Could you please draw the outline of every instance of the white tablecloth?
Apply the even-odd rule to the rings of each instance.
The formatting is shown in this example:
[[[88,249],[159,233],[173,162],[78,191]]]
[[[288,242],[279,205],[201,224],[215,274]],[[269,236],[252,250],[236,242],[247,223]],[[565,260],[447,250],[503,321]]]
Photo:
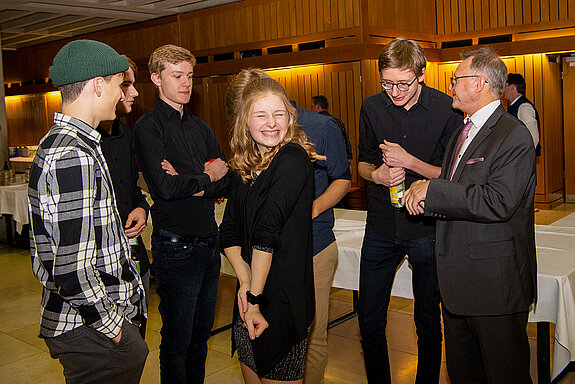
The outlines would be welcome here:
[[[21,233],[23,225],[25,225],[29,223],[27,195],[27,184],[21,183],[22,184],[17,184],[5,186],[0,186],[0,215],[8,214],[12,216],[16,224],[16,229],[18,233]]]
[[[536,236],[538,267],[538,304],[529,314],[529,322],[550,322],[555,324],[555,339],[552,378],[556,377],[570,362],[575,360],[575,213],[550,225],[536,225]],[[336,209],[336,224],[334,228],[338,244],[339,254],[339,262],[334,279],[333,286],[357,291],[359,284],[359,263],[365,224],[366,212]],[[411,284],[411,271],[408,263],[404,260],[396,275],[391,295],[413,299]]]

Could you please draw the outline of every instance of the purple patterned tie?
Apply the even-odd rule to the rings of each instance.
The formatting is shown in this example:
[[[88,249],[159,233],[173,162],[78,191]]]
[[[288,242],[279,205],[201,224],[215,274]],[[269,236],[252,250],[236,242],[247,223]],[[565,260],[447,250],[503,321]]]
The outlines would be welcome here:
[[[458,157],[464,142],[468,135],[469,131],[473,125],[473,122],[469,119],[467,123],[465,125],[458,138],[457,143],[452,162],[450,169],[449,178],[449,180],[452,180],[452,178],[455,172],[456,168],[457,159]]]

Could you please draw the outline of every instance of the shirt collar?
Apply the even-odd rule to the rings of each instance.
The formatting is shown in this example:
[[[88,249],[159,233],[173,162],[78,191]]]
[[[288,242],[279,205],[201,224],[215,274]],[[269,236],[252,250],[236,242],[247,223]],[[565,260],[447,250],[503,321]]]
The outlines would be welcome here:
[[[430,98],[430,94],[429,87],[426,86],[425,83],[421,83],[422,87],[418,100],[416,102],[409,110],[410,111],[414,110],[419,105],[428,110],[430,109],[431,105]],[[385,90],[384,89],[381,93],[385,101],[385,107],[388,108],[393,107],[405,110],[405,107],[397,107],[393,102]]]
[[[59,112],[55,112],[54,117],[54,124],[65,127],[66,126],[70,126],[74,127],[79,131],[86,135],[89,139],[94,141],[96,143],[100,143],[101,136],[99,132],[86,123],[79,119],[64,114]]]
[[[106,132],[100,125],[97,127],[97,131],[102,135],[100,136],[104,137],[118,138],[124,135],[124,131],[120,130],[119,124],[120,124],[119,120],[115,119],[112,124],[112,129],[111,133]]]
[[[499,99],[486,105],[477,111],[469,118],[473,123],[475,127],[480,128],[483,126],[488,119],[494,112],[498,108],[501,103]]]
[[[520,95],[509,104],[512,105],[520,99],[522,95]]]
[[[183,107],[183,114],[181,117],[179,111],[175,109],[160,98],[158,96],[156,103],[156,108],[163,114],[168,118],[171,119],[177,118],[178,120],[182,120],[190,116],[191,113],[185,104]]]

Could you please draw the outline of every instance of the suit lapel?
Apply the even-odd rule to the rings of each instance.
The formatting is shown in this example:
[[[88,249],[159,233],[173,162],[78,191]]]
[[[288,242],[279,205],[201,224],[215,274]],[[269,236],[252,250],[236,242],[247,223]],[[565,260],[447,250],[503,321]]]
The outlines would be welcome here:
[[[472,155],[482,142],[490,135],[492,131],[492,127],[496,124],[502,115],[506,112],[503,106],[499,105],[481,128],[477,134],[467,148],[464,153],[453,176],[452,180],[457,182],[465,167],[466,162],[470,159]],[[451,150],[454,151],[453,147]]]

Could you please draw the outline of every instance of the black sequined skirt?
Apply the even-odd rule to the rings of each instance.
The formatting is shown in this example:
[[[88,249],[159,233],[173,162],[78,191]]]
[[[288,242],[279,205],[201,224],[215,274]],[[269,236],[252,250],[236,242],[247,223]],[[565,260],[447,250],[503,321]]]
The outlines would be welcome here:
[[[263,378],[271,380],[284,381],[293,381],[303,379],[306,358],[307,344],[307,337],[302,340],[293,346],[289,353],[282,358],[279,363],[266,374],[261,376],[256,369],[253,351],[247,328],[243,324],[242,319],[238,318],[234,323],[234,335],[238,356],[238,360]]]

